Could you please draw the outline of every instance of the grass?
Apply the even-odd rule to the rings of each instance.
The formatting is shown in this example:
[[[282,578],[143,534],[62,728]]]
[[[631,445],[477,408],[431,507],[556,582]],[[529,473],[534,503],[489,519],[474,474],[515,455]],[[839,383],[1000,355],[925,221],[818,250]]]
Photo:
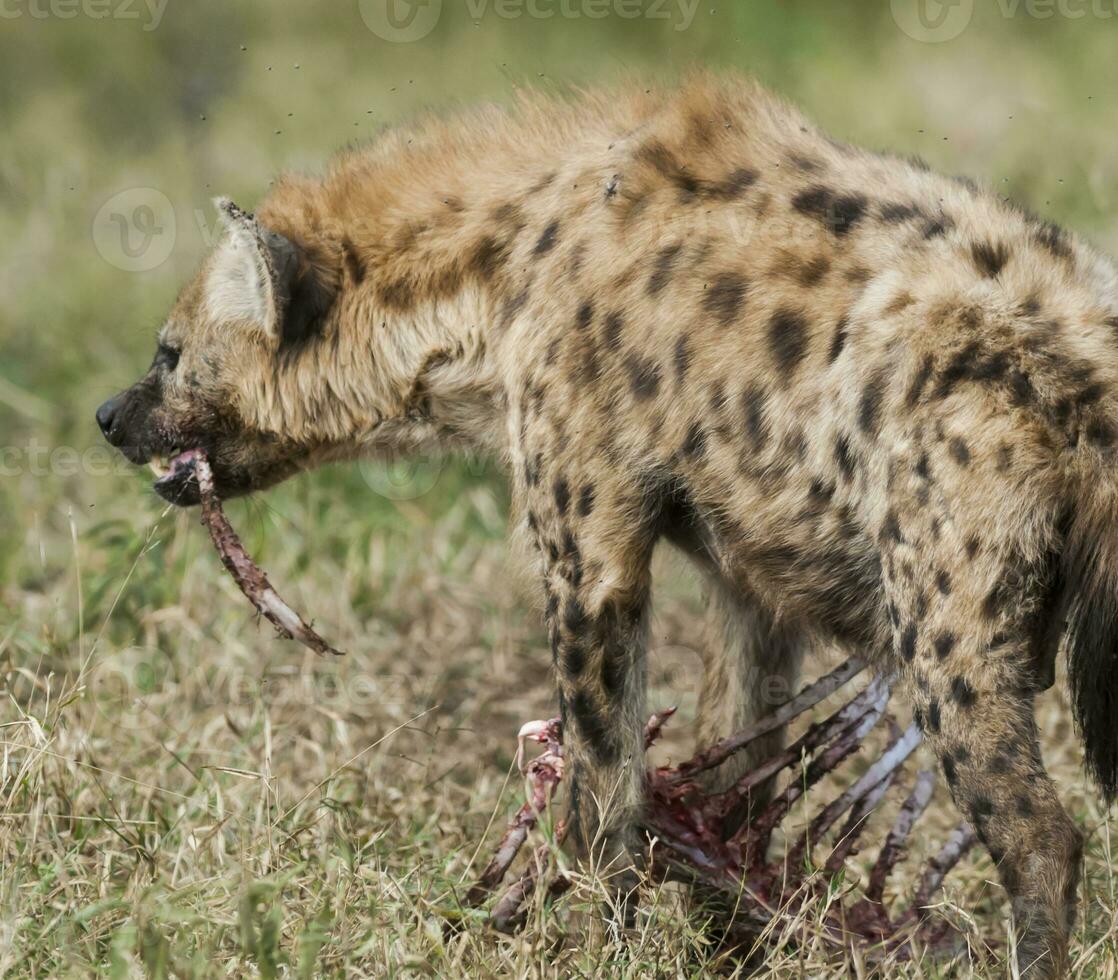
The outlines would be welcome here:
[[[170,5],[157,31],[118,19],[5,19],[0,85],[21,97],[0,102],[0,575],[0,973],[3,977],[550,975],[697,976],[717,966],[716,936],[671,887],[651,890],[635,935],[619,944],[598,923],[602,883],[590,874],[551,911],[537,904],[521,935],[498,936],[469,914],[456,932],[444,927],[520,795],[511,763],[519,724],[555,712],[547,648],[529,575],[504,541],[507,494],[500,474],[477,462],[424,463],[414,472],[363,466],[329,468],[230,509],[232,519],[276,583],[348,656],[320,662],[256,623],[190,514],[166,513],[139,476],[98,455],[92,410],[150,359],[155,325],[204,249],[211,195],[229,192],[251,206],[279,168],[317,168],[331,149],[426,105],[509,97],[514,87],[607,79],[630,70],[672,74],[694,63],[751,70],[801,103],[843,140],[925,155],[938,169],[978,176],[1117,252],[1116,198],[1114,19],[1002,17],[992,4],[957,41],[920,46],[899,32],[885,4],[704,4],[686,32],[652,20],[471,17],[450,0],[437,31],[417,44],[385,44],[364,28],[352,4],[245,3]],[[1118,907],[1108,819],[1087,787],[1061,684],[1041,700],[1045,756],[1068,807],[1089,833],[1086,894],[1074,942],[1075,976],[1118,977]],[[686,569],[660,557],[651,704],[680,703],[660,756],[683,757],[696,697],[700,596]],[[114,193],[153,186],[172,202],[179,232],[168,260],[147,272],[126,272],[96,249],[90,231],[94,214]],[[949,878],[944,910],[973,936],[1002,937],[1009,915],[989,861],[975,852]],[[813,904],[768,952],[762,976],[872,975],[824,956]],[[936,798],[897,887],[957,819],[948,801]],[[886,976],[976,975],[968,964],[893,966]],[[844,885],[855,886],[868,858],[852,858]],[[997,961],[977,974],[1005,975]]]
[[[555,975],[694,976],[715,965],[717,932],[688,914],[676,889],[652,890],[635,937],[620,945],[594,924],[603,882],[590,875],[550,913],[536,906],[522,935],[501,937],[468,911],[459,932],[448,932],[462,896],[520,797],[511,759],[520,722],[553,713],[546,645],[516,560],[502,542],[502,501],[487,476],[461,468],[443,474],[418,514],[415,502],[381,502],[380,532],[331,503],[339,476],[323,474],[281,493],[304,514],[321,514],[325,541],[252,504],[233,509],[237,524],[252,529],[254,516],[273,528],[258,535],[267,569],[348,656],[322,661],[258,626],[190,516],[156,508],[70,536],[68,563],[51,582],[27,583],[20,593],[22,619],[0,638],[8,695],[1,732],[0,971],[6,976],[270,976]],[[1084,785],[1062,695],[1049,693],[1043,709],[1047,758],[1069,804],[1092,833],[1088,854],[1090,893],[1075,941],[1080,976],[1113,977],[1118,938],[1109,828]],[[664,556],[658,568],[666,595],[656,620],[652,703],[680,700],[684,719],[671,725],[661,757],[681,758],[693,704],[699,598],[683,567]],[[996,939],[1008,916],[988,859],[975,853],[952,876],[944,896],[950,915],[973,935]],[[838,970],[816,933],[823,906],[810,906],[765,963],[771,977]],[[925,819],[907,871],[936,847],[956,816],[942,799]],[[889,976],[940,976],[940,965],[890,969]],[[873,853],[851,861],[847,884],[855,883]],[[133,614],[139,631],[127,643],[117,632]]]

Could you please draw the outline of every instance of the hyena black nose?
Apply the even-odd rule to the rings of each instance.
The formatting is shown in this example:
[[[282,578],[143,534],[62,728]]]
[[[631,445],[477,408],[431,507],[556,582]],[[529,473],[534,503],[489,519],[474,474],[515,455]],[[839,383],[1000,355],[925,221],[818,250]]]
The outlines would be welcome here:
[[[120,405],[120,395],[112,397],[100,405],[96,412],[96,421],[104,437],[111,443],[115,445],[114,436],[114,424]]]

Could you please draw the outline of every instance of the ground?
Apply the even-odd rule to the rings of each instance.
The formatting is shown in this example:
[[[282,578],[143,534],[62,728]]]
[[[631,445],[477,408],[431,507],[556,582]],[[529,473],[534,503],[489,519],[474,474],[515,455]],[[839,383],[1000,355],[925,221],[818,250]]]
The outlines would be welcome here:
[[[475,920],[455,935],[445,923],[520,797],[512,759],[519,723],[554,713],[547,646],[516,556],[503,541],[503,501],[485,472],[466,466],[443,472],[423,501],[378,499],[379,520],[306,529],[272,522],[275,513],[253,502],[231,508],[272,577],[347,655],[329,663],[273,636],[225,577],[193,513],[92,525],[69,546],[69,573],[5,591],[4,602],[19,602],[24,618],[0,639],[4,652],[36,650],[39,659],[9,668],[3,763],[5,821],[0,829],[5,976],[128,975],[142,963],[149,975],[238,975],[286,963],[310,975],[591,975],[606,963],[630,976],[694,975],[709,954],[713,936],[685,917],[670,888],[653,896],[638,939],[620,947],[593,931],[586,941],[584,911],[596,908],[590,882],[555,915],[538,916],[520,937],[500,937]],[[1110,976],[1118,950],[1118,921],[1107,829],[1084,781],[1062,694],[1048,693],[1043,708],[1046,757],[1068,803],[1091,834],[1088,856],[1089,901],[1074,953],[1079,975]],[[665,553],[657,562],[664,598],[656,620],[652,702],[682,705],[658,757],[681,759],[694,706],[698,593],[684,566]],[[1009,916],[988,860],[976,853],[952,875],[945,897],[954,920],[983,936],[996,938]],[[359,472],[312,478],[291,494],[301,513],[339,515],[330,498],[339,484],[352,493],[370,492]],[[833,961],[813,960],[810,916],[804,919],[808,947],[771,953],[772,977],[836,969]],[[925,818],[917,849],[929,854],[955,819],[948,800],[939,798]],[[119,643],[116,621],[133,615],[143,603],[133,643]],[[75,644],[61,650],[56,638],[76,619],[88,624]],[[383,486],[383,470],[364,469],[372,484]]]

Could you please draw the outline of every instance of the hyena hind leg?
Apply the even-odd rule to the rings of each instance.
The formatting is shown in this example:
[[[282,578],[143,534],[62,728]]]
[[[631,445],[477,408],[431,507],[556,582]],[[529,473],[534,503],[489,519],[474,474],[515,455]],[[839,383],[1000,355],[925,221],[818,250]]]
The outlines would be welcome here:
[[[704,673],[698,708],[697,740],[701,748],[762,718],[794,694],[802,660],[803,642],[794,629],[776,622],[772,614],[753,596],[738,590],[711,575],[702,654]],[[703,781],[709,791],[723,791],[743,774],[782,749],[785,735],[781,728],[758,739],[716,769],[704,774]],[[728,819],[725,832],[733,833],[750,814],[764,807],[771,798],[774,781],[769,780],[755,788],[747,805]]]
[[[956,805],[973,826],[992,859],[1012,905],[1021,975],[1033,980],[1063,976],[1067,966],[1067,948],[1075,916],[1083,838],[1057,797],[1056,788],[1043,765],[1034,713],[1038,632],[1045,626],[1021,611],[1044,607],[1027,595],[995,593],[976,614],[968,597],[984,595],[957,570],[950,595],[940,597],[921,619],[922,604],[905,605],[900,588],[892,591],[898,614],[896,626],[897,656],[913,686],[916,717],[938,759]]]

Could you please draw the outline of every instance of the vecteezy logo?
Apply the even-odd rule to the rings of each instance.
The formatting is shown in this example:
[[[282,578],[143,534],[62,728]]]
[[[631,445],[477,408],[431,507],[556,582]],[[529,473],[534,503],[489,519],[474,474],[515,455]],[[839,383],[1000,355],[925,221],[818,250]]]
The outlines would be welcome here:
[[[416,41],[428,35],[437,24],[441,14],[442,0],[359,0],[358,4],[361,17],[368,29],[385,40],[396,43]]]
[[[112,265],[122,270],[131,272],[152,270],[163,263],[170,255],[174,245],[176,233],[175,212],[170,200],[154,187],[130,188],[115,195],[103,204],[94,218],[92,229],[93,242],[101,256]]]
[[[974,11],[974,0],[891,0],[891,9],[894,20],[903,32],[914,40],[929,43],[945,42],[958,37],[970,24]]]
[[[429,492],[436,484],[443,469],[444,459],[441,455],[425,457],[421,454],[410,456],[364,459],[358,463],[358,468],[366,484],[375,492],[386,499],[398,501],[414,500]]]

